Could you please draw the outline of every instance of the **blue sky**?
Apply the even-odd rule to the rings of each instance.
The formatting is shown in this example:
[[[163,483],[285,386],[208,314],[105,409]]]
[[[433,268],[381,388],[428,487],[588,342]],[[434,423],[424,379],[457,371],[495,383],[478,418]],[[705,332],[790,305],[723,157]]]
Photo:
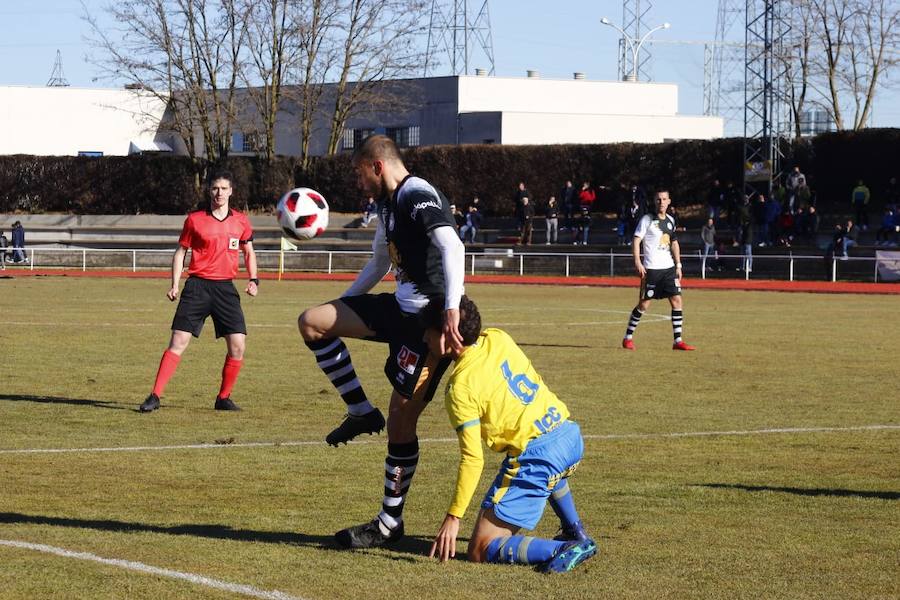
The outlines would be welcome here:
[[[622,18],[621,1],[595,0],[491,0],[490,5],[496,73],[501,76],[524,76],[527,69],[537,70],[545,78],[571,78],[574,71],[584,72],[590,80],[614,80],[617,75],[618,33],[599,23],[604,15],[620,26]],[[0,19],[3,35],[0,39],[0,85],[45,85],[50,76],[57,48],[62,52],[64,71],[70,85],[84,87],[105,87],[113,83],[94,79],[99,75],[85,59],[90,49],[85,41],[88,26],[79,18],[83,12],[80,0],[43,0],[32,2],[17,0],[0,0]],[[650,48],[653,56],[652,75],[655,81],[678,83],[679,87],[679,112],[699,115],[702,111],[703,45],[657,45]],[[670,21],[672,28],[655,33],[653,39],[703,41],[714,39],[717,0],[655,0],[647,21],[651,26]],[[877,101],[873,122],[876,126],[900,126],[900,104],[897,93],[882,92]],[[83,0],[89,11],[102,15],[101,7],[111,0]],[[743,39],[742,22],[733,31],[734,39]],[[475,56],[473,66],[487,66]],[[471,0],[471,5],[481,6],[481,0]]]

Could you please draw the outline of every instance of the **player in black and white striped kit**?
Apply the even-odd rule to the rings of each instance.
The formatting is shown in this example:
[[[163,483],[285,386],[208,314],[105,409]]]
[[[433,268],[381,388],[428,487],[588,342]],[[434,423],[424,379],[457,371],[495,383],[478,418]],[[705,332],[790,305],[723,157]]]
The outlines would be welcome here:
[[[672,350],[691,351],[696,348],[685,343],[682,338],[683,317],[681,288],[682,266],[680,259],[680,248],[675,233],[675,219],[667,213],[671,201],[668,190],[659,190],[654,197],[656,213],[644,215],[639,222],[634,234],[632,246],[635,268],[641,278],[639,301],[632,311],[622,344],[623,349],[634,350],[633,334],[643,314],[649,307],[651,300],[668,298],[671,306],[671,317],[674,339]]]

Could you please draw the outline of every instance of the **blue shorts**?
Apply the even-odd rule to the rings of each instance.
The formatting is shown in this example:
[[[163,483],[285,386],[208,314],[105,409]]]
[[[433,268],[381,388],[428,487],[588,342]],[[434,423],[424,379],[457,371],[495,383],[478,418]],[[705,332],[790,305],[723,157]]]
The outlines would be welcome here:
[[[558,483],[573,473],[583,456],[584,446],[579,426],[574,421],[565,421],[552,431],[530,441],[523,453],[516,457],[508,456],[503,462],[496,478],[481,504],[484,509],[492,508],[496,516],[506,523],[530,530],[535,528],[542,515],[548,498]]]

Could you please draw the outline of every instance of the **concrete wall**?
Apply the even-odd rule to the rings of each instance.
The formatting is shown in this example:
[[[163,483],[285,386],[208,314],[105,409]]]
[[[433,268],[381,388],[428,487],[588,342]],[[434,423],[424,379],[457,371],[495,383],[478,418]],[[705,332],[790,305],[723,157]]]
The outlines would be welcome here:
[[[75,155],[82,151],[101,152],[105,155],[128,155],[130,141],[141,139],[153,140],[165,108],[164,104],[146,92],[112,89],[95,89],[60,87],[34,87],[2,86],[0,90],[0,154]]]

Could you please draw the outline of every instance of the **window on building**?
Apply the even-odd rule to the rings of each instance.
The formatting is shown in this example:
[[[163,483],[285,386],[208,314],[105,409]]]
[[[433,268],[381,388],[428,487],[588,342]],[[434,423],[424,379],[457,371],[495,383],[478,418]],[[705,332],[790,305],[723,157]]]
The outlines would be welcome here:
[[[360,146],[363,141],[368,137],[374,134],[375,130],[371,128],[345,128],[343,132],[341,142],[343,150],[352,150]]]
[[[245,133],[243,139],[242,152],[250,152],[254,153],[262,151],[265,144],[264,137],[261,133],[255,132],[250,133]]]
[[[408,147],[412,147],[420,145],[420,126],[409,126],[407,127],[388,127],[385,131],[386,136],[390,138],[401,148]]]

